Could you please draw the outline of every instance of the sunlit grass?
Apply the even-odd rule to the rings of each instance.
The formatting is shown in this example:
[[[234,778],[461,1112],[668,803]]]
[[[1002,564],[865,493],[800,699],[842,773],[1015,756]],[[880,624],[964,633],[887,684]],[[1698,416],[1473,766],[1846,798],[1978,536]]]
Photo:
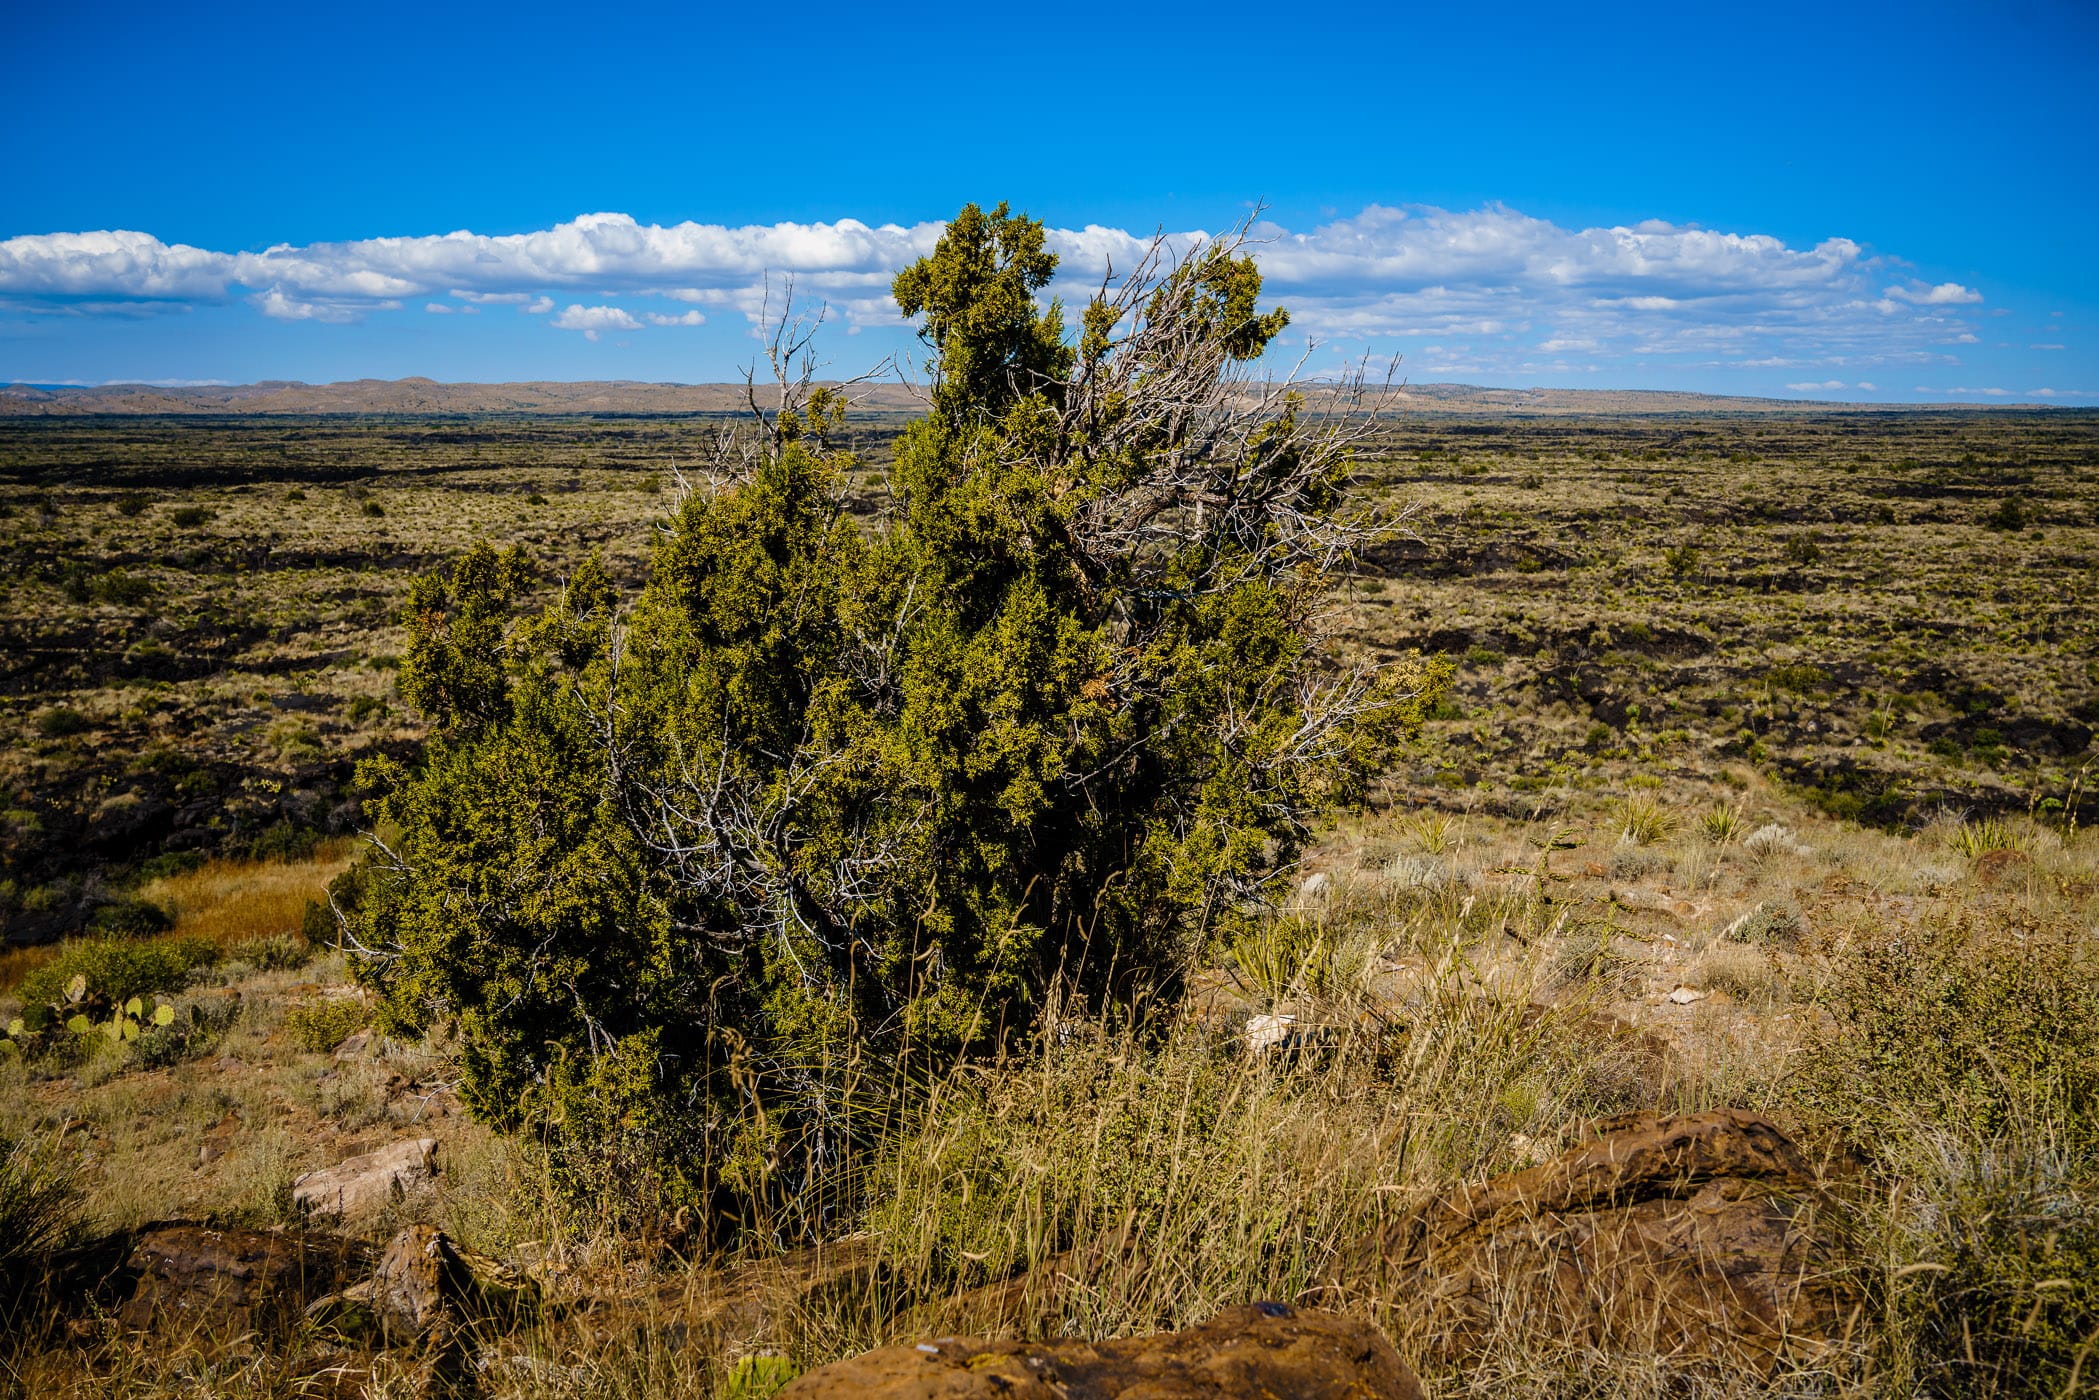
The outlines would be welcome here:
[[[251,939],[298,932],[307,902],[321,898],[329,881],[349,866],[357,844],[350,837],[324,841],[310,858],[289,862],[213,861],[194,870],[154,880],[140,890],[143,897],[165,908],[174,920],[174,934],[204,937],[223,946]]]

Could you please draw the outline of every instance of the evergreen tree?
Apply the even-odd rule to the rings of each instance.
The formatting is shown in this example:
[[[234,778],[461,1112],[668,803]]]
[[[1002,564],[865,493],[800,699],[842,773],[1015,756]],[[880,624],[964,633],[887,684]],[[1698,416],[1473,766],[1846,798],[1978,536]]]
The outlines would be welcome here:
[[[1157,243],[1129,278],[1090,301],[1075,337],[1043,292],[1056,267],[1040,224],[999,208],[964,207],[933,252],[895,279],[898,305],[923,320],[932,405],[901,437],[886,523],[868,529],[846,512],[840,395],[789,377],[746,469],[685,497],[660,540],[641,596],[623,604],[594,559],[535,617],[515,611],[523,565],[482,545],[413,593],[401,689],[434,725],[418,768],[373,770],[381,818],[402,834],[361,877],[345,931],[396,1030],[457,1020],[469,1107],[489,1122],[542,1135],[572,1174],[605,1160],[733,1216],[787,1203],[886,1111],[900,1074],[946,1064],[1029,1027],[1054,991],[1099,1008],[1167,991],[1208,932],[1257,912],[1327,806],[1355,799],[1444,678],[1434,668],[1348,670],[1322,644],[1318,612],[1364,523],[1340,514],[1357,431],[1351,384],[1321,388],[1325,413],[1255,384],[1248,369],[1286,324],[1283,312],[1259,313],[1256,266],[1229,237],[1177,258]]]

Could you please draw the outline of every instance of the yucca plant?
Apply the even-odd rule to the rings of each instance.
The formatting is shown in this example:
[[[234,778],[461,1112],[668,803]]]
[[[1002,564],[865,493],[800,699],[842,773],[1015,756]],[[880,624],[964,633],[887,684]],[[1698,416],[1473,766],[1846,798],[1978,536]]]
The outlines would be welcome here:
[[[1441,855],[1461,842],[1461,820],[1441,811],[1427,810],[1412,816],[1406,823],[1407,834],[1424,854]]]
[[[1621,841],[1641,845],[1651,844],[1666,837],[1674,827],[1674,820],[1666,808],[1651,798],[1630,795],[1619,804],[1620,831],[1618,836]]]
[[[1727,845],[1739,838],[1744,824],[1742,810],[1738,805],[1722,805],[1714,807],[1700,819],[1700,829],[1707,840],[1715,845]]]
[[[2026,834],[2002,817],[1989,816],[1963,822],[1949,837],[1954,849],[1968,859],[1976,859],[1999,850],[2025,850],[2030,843]]]
[[[1319,929],[1298,921],[1282,921],[1238,934],[1232,941],[1231,954],[1243,980],[1271,1003],[1282,1002],[1324,985],[1332,949]]]

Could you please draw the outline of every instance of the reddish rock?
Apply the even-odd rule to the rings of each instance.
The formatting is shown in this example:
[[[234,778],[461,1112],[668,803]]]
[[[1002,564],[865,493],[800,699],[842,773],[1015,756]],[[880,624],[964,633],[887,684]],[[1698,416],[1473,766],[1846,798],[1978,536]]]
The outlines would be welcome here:
[[[1577,1345],[1634,1348],[1735,1363],[1770,1364],[1790,1348],[1817,1349],[1843,1333],[1855,1300],[1832,1251],[1815,1230],[1820,1184],[1794,1144],[1770,1121],[1743,1110],[1671,1116],[1640,1112],[1602,1121],[1581,1141],[1550,1162],[1448,1195],[1411,1215],[1382,1237],[1383,1293],[1418,1331],[1427,1354],[1454,1361],[1481,1347],[1509,1318]]]
[[[946,1337],[907,1346],[885,1348],[814,1370],[785,1387],[780,1400],[865,1397],[869,1400],[1115,1400],[1219,1400],[1223,1397],[1290,1397],[1294,1400],[1422,1400],[1418,1381],[1375,1326],[1354,1318],[1266,1303],[1229,1309],[1203,1325],[1186,1331],[1097,1343],[1066,1341],[1034,1343]]]
[[[273,1328],[298,1317],[312,1300],[331,1291],[370,1262],[368,1252],[359,1244],[333,1235],[215,1228],[184,1222],[163,1222],[144,1227],[125,1267],[138,1281],[119,1309],[119,1318],[128,1328],[220,1337]]]

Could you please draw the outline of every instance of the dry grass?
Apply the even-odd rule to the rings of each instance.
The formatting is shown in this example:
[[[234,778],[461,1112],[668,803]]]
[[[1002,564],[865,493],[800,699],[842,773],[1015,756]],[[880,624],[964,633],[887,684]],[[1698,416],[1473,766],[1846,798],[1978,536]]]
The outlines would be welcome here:
[[[328,882],[348,867],[357,847],[352,838],[339,838],[324,842],[309,859],[285,862],[217,860],[193,870],[149,882],[140,894],[170,911],[177,936],[201,936],[223,947],[256,938],[299,932],[307,902],[322,897]]]
[[[10,990],[19,985],[24,977],[53,958],[58,950],[51,946],[36,947],[15,947],[0,949],[0,991]]]

